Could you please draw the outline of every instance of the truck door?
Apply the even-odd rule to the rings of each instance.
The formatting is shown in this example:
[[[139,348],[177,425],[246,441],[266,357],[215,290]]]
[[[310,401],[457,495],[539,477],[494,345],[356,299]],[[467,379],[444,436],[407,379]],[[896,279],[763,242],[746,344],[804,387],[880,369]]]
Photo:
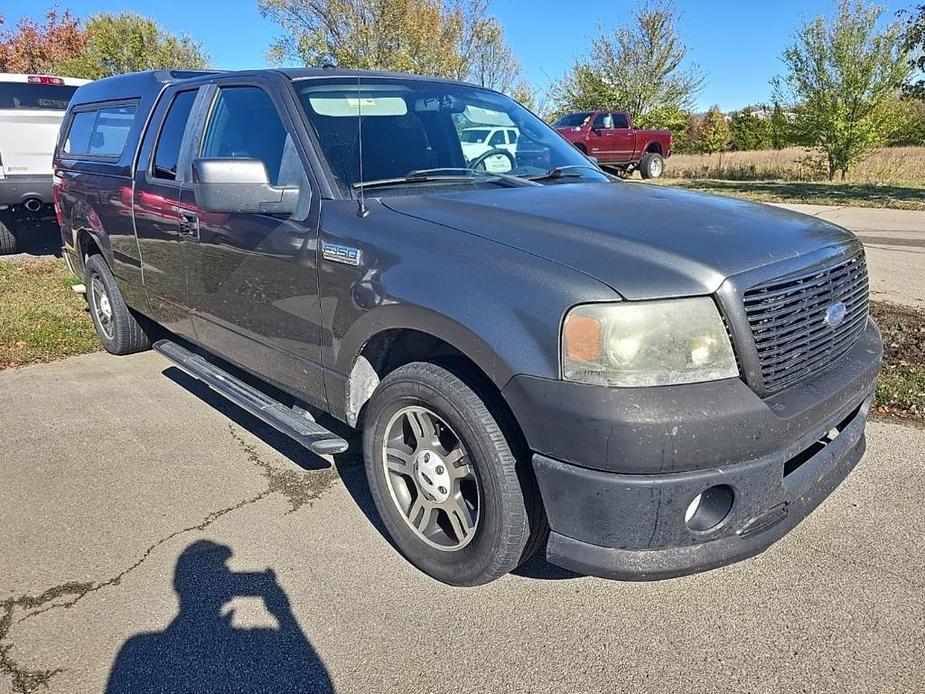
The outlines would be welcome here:
[[[588,147],[588,154],[598,158],[602,161],[610,161],[614,159],[614,142],[613,144],[614,131],[612,125],[612,114],[603,112],[597,114],[592,122],[589,134]]]
[[[613,156],[616,161],[632,161],[635,157],[635,131],[630,127],[629,118],[625,113],[617,112],[612,114],[614,127],[612,140],[613,146]]]
[[[319,196],[314,192],[294,121],[286,111],[282,94],[269,78],[242,82],[233,78],[218,81],[195,159],[245,158],[263,161],[272,185],[299,187],[298,210],[292,214],[229,214],[199,210],[192,191],[184,191],[180,213],[195,232],[191,237],[187,261],[191,315],[199,344],[318,406],[326,405],[321,368],[320,319],[316,250]]]
[[[152,315],[159,322],[172,331],[186,337],[193,337],[189,312],[186,271],[184,258],[190,242],[181,223],[180,204],[182,192],[190,187],[187,172],[178,166],[188,121],[198,95],[198,88],[182,89],[170,88],[161,99],[153,114],[144,138],[134,175],[133,208],[135,230],[142,267],[144,285]]]

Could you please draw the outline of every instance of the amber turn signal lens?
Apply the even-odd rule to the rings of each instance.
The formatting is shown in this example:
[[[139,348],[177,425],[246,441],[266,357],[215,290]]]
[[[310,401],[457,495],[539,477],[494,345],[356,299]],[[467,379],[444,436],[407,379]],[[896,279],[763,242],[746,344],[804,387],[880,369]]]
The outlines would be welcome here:
[[[572,315],[567,318],[564,327],[563,336],[567,356],[570,360],[593,361],[599,358],[601,349],[601,323],[595,318],[579,315]]]

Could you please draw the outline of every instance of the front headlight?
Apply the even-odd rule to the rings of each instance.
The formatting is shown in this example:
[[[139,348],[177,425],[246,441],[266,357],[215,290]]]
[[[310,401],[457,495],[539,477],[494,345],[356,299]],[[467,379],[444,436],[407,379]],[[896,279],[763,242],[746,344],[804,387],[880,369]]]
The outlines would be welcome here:
[[[712,299],[705,297],[681,299],[580,305],[569,311],[563,325],[561,344],[562,375],[565,379],[585,383],[624,387],[654,386],[690,383],[738,377],[738,369],[730,341],[721,317]]]

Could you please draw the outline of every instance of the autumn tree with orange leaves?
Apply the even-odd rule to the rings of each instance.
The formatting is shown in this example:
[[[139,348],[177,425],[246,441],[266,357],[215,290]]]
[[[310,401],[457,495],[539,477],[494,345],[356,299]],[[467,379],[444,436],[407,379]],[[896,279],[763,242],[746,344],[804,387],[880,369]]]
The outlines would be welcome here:
[[[4,28],[4,17],[0,14],[0,72],[43,74],[55,72],[73,56],[81,53],[84,49],[86,39],[77,19],[68,12],[52,9],[45,13],[42,21],[26,17],[21,18],[13,29]]]

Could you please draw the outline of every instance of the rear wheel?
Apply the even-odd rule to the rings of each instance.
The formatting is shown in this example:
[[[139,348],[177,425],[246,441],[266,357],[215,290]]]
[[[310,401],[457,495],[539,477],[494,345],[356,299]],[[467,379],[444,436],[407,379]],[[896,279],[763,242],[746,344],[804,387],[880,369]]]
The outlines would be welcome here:
[[[534,511],[537,501],[535,485],[520,482],[516,458],[500,426],[478,394],[451,372],[434,364],[417,362],[402,366],[385,377],[368,403],[364,428],[364,458],[372,496],[386,528],[400,551],[418,568],[444,583],[461,586],[485,584],[516,568],[537,546],[536,537],[544,537],[545,519]]]
[[[639,169],[643,179],[658,178],[664,173],[664,160],[662,156],[655,152],[649,152],[644,155],[640,162]]]
[[[0,255],[5,255],[14,253],[17,251],[18,245],[17,238],[9,228],[3,221],[0,221]]]
[[[97,254],[88,257],[86,264],[85,278],[87,297],[93,322],[99,337],[105,349],[112,354],[123,355],[144,350],[150,348],[150,342],[139,320],[127,306],[108,266],[101,255]]]

